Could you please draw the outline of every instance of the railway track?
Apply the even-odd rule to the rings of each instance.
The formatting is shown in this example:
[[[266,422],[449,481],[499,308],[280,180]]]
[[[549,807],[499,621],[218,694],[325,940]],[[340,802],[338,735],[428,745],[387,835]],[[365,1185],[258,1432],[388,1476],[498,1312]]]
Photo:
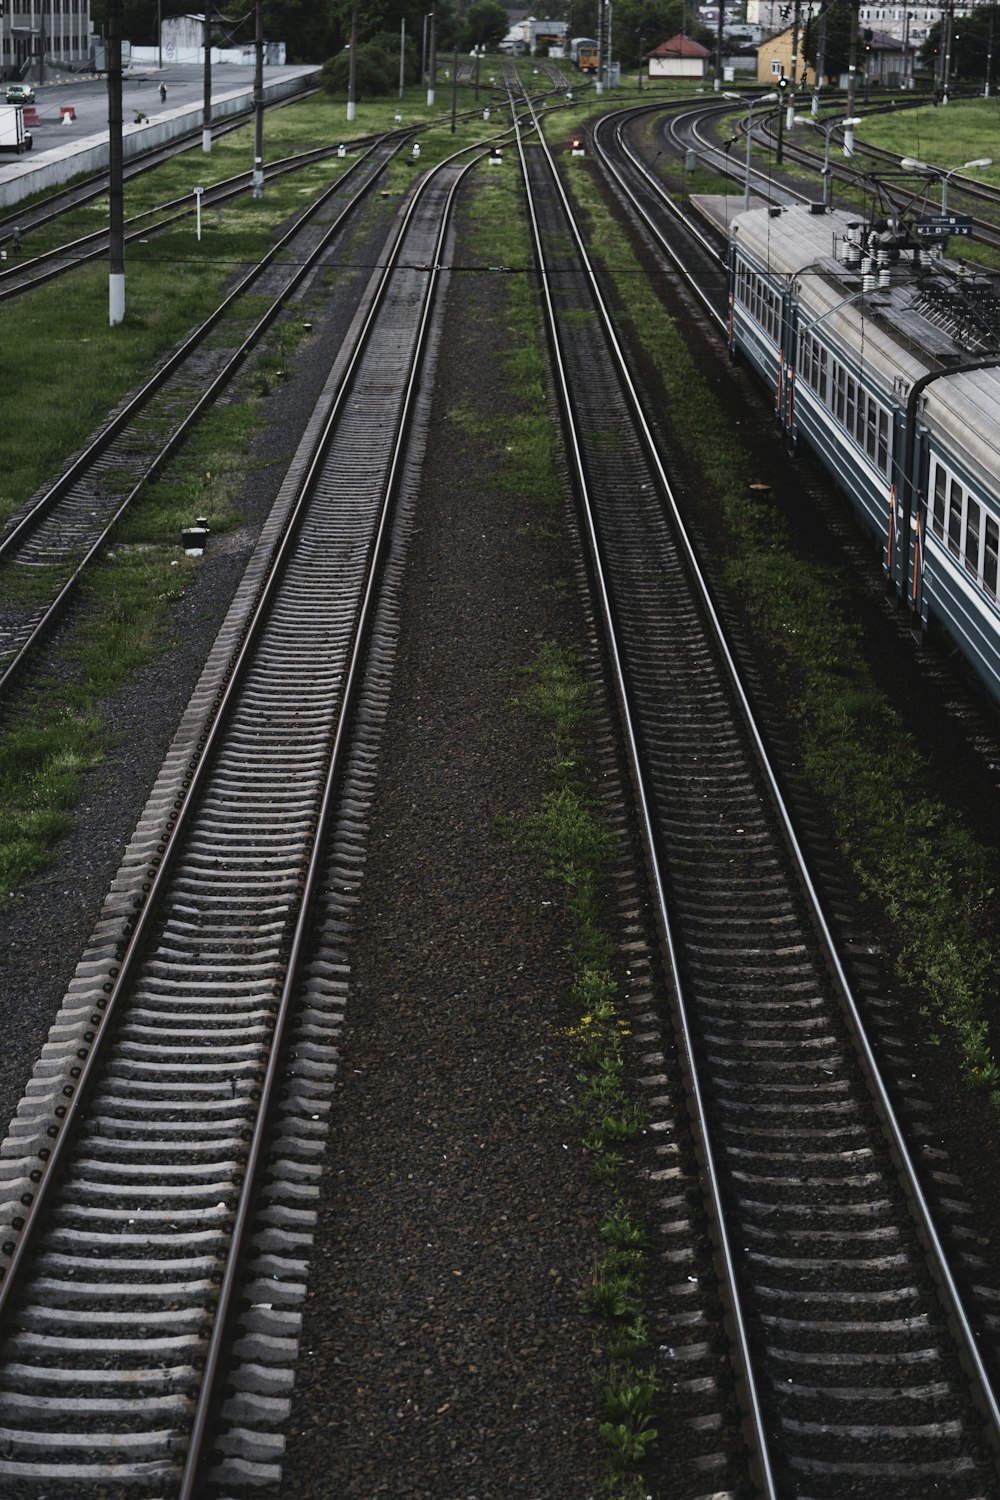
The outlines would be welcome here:
[[[0,273],[0,303],[39,288],[83,264],[108,256],[109,236],[105,228],[63,241],[44,250],[9,263]],[[195,214],[191,192],[128,217],[125,226],[125,244],[137,242],[168,230]],[[202,211],[223,207],[247,193],[252,184],[253,171],[247,171],[205,187],[201,200]],[[295,173],[314,162],[326,160],[337,155],[338,147],[328,146],[297,153],[269,164],[267,174],[272,179]],[[370,139],[352,142],[352,148],[366,155],[376,144],[394,142],[399,146],[408,137],[406,132],[391,132],[377,141]],[[46,222],[61,219],[67,210],[59,209]],[[100,197],[106,193],[106,184],[87,196]],[[148,172],[161,163],[159,158],[141,169]]]
[[[563,411],[638,797],[672,998],[668,1010],[678,1031],[725,1314],[682,1283],[677,1290],[675,1337],[658,1352],[657,1376],[666,1392],[685,1398],[684,1422],[703,1434],[715,1489],[776,1495],[842,1496],[850,1492],[912,1497],[942,1486],[955,1498],[998,1494],[996,1404],[974,1331],[914,1162],[915,1144],[895,1115],[850,983],[848,957],[838,951],[728,643],[684,529],[649,419],[644,414],[549,155],[522,145]],[[724,1318],[750,1445],[743,1453],[708,1332]],[[676,1190],[662,1205],[683,1216],[695,1170],[675,1166]],[[653,1126],[680,1141],[684,1128],[675,1114]],[[666,1037],[651,1056],[658,1067],[671,1048]],[[706,1403],[692,1416],[695,1393]]]
[[[923,176],[902,170],[898,155],[865,143],[855,134],[852,156],[847,164],[837,160],[844,133],[834,125],[830,135],[833,149],[826,164],[824,150],[814,151],[802,143],[810,134],[808,126],[797,126],[794,136],[785,130],[781,137],[781,160],[785,165],[775,170],[779,114],[785,114],[785,101],[762,111],[753,121],[754,138],[760,138],[757,150],[768,158],[766,168],[754,164],[752,150],[749,177],[754,195],[777,206],[797,202],[821,201],[824,164],[831,174],[831,181],[870,194],[877,192],[884,205],[911,212],[914,202],[934,191],[938,178],[933,172]],[[718,121],[742,106],[711,103],[671,114],[666,131],[679,155],[692,143],[701,158],[722,174],[745,185],[748,175],[745,155],[746,121],[741,122],[742,140],[719,144],[714,133]],[[1000,245],[1000,193],[966,175],[951,177],[949,196],[952,212],[967,212],[973,219],[974,238],[994,248]],[[803,190],[793,179],[794,166],[803,166],[820,186]],[[920,103],[912,99],[906,107]]]
[[[3,1150],[4,1277],[0,1294],[0,1494],[189,1495],[221,1485],[228,1495],[277,1481],[321,1145],[343,989],[339,949],[344,911],[359,865],[357,781],[372,772],[365,732],[350,727],[368,675],[376,615],[393,613],[383,585],[421,377],[433,341],[435,298],[452,200],[476,154],[463,153],[425,175],[396,232],[386,266],[326,389],[178,733]],[[366,723],[378,711],[378,686],[366,707]]]
[[[118,411],[95,438],[40,495],[9,519],[0,536],[0,694],[20,675],[33,652],[67,608],[88,566],[102,553],[115,529],[176,452],[197,419],[217,400],[297,292],[321,266],[351,218],[367,200],[402,142],[388,139],[372,146],[322,193],[257,266],[253,267],[217,308]],[[27,602],[22,585],[29,574],[34,584]]]
[[[109,171],[104,170],[51,190],[30,206],[20,205],[10,212],[0,213],[0,248],[9,245],[15,226],[22,234],[50,227],[72,210],[107,196],[109,185]],[[163,163],[187,151],[202,150],[203,132],[200,122],[198,127],[161,145],[154,146],[136,155],[123,165],[123,181],[127,182],[148,173]],[[213,143],[253,122],[254,112],[252,107],[213,123],[211,131]],[[319,92],[317,88],[305,87],[295,95],[265,104],[265,114],[287,108]]]

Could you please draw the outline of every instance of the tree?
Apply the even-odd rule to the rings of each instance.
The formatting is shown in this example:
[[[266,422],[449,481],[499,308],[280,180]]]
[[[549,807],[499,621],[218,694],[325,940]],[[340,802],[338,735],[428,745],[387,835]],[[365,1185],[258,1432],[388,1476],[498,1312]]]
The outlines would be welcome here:
[[[637,66],[641,52],[647,53],[686,28],[686,35],[710,48],[714,47],[716,35],[697,23],[695,7],[680,0],[616,0],[613,13],[612,49],[615,61],[619,61],[627,68]],[[584,34],[596,36],[596,31],[592,31]]]
[[[497,0],[478,0],[469,7],[466,17],[463,38],[463,50],[469,50],[474,47],[483,47],[489,51],[494,51],[506,35],[510,27],[507,12]]]
[[[848,71],[850,55],[851,13],[851,0],[832,0],[829,4],[821,7],[820,15],[825,16],[826,26],[824,57],[824,74],[833,81]],[[816,71],[820,30],[820,16],[810,16],[806,23],[803,35],[803,54],[808,64]],[[859,40],[859,60],[863,43]]]
[[[399,34],[381,33],[358,44],[356,55],[355,88],[355,100],[385,96],[397,91],[399,80]],[[324,88],[331,93],[346,96],[349,86],[349,51],[345,48],[323,65],[322,78]],[[408,36],[404,52],[404,75],[410,81],[415,81],[419,73],[419,61],[413,41]]]
[[[318,63],[339,49],[349,37],[349,13],[347,29],[339,32],[332,6],[326,3],[311,4],[304,0],[264,0],[264,33],[266,39],[285,43],[288,63]]]
[[[986,59],[991,54],[990,39],[991,18],[993,27],[993,54],[1000,48],[1000,25],[998,25],[997,5],[979,7],[966,14],[954,16],[949,70],[950,82],[981,83],[985,79]],[[940,71],[941,51],[944,45],[943,26],[940,21],[932,26],[919,52],[920,64],[935,77]],[[1000,62],[994,55],[990,79],[991,85],[997,79]]]

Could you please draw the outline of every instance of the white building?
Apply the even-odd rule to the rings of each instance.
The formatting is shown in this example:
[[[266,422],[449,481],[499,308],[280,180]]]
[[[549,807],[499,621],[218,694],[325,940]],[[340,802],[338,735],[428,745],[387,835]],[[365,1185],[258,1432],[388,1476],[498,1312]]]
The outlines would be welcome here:
[[[60,69],[79,68],[87,63],[89,55],[90,21],[89,0],[6,0],[0,20],[0,76],[10,79],[16,77],[35,82],[58,76]]]
[[[912,4],[908,6],[885,4],[863,4],[859,6],[858,23],[860,30],[869,29],[891,35],[919,46],[926,38],[933,26],[947,13],[944,5]],[[788,27],[790,15],[788,0],[747,0],[746,17],[748,23],[765,27],[768,33],[775,33]],[[807,17],[811,14],[815,17],[819,12],[818,0],[801,5],[800,22],[804,27]],[[978,7],[973,3],[956,3],[954,9],[956,18],[970,13]]]

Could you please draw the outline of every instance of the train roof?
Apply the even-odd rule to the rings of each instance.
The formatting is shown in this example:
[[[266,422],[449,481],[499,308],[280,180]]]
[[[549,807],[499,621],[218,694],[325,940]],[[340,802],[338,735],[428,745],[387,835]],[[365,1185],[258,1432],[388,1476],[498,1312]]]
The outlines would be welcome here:
[[[862,324],[873,326],[871,340],[879,343],[891,369],[909,381],[923,373],[966,363],[974,357],[1000,356],[1000,283],[952,262],[927,256],[926,249],[907,243],[890,267],[890,285],[865,289],[860,268],[849,269],[839,252],[847,236],[858,231],[859,218],[841,210],[817,212],[807,204],[778,210],[756,209],[733,216],[730,235],[767,272],[780,281],[795,281],[801,309],[826,318],[829,328],[855,345],[864,334]],[[889,339],[898,347],[891,354],[886,346]],[[843,311],[834,313],[839,301]]]
[[[1000,366],[953,373],[928,385],[921,395],[921,416],[946,438],[948,451],[959,459],[989,488],[996,484],[1000,464]]]

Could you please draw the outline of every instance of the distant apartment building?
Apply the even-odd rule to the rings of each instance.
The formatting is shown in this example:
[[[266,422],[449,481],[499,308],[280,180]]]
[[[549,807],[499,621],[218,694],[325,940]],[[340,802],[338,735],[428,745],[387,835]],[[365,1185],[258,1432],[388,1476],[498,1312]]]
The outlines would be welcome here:
[[[859,27],[888,35],[918,45],[924,41],[932,28],[945,15],[946,7],[942,5],[913,4],[906,6],[888,4],[880,5],[862,5],[858,8]],[[792,7],[787,0],[747,0],[746,17],[748,23],[763,27],[767,33],[773,34],[786,28],[791,18]],[[800,11],[800,24],[804,25],[808,15],[818,16],[819,4],[814,0],[813,3],[802,3]],[[956,17],[968,14],[977,7],[971,3],[956,3],[954,9]]]
[[[0,75],[7,79],[20,78],[34,82],[43,81],[49,71],[70,70],[85,66],[89,59],[90,25],[89,0],[5,0],[0,17]]]

